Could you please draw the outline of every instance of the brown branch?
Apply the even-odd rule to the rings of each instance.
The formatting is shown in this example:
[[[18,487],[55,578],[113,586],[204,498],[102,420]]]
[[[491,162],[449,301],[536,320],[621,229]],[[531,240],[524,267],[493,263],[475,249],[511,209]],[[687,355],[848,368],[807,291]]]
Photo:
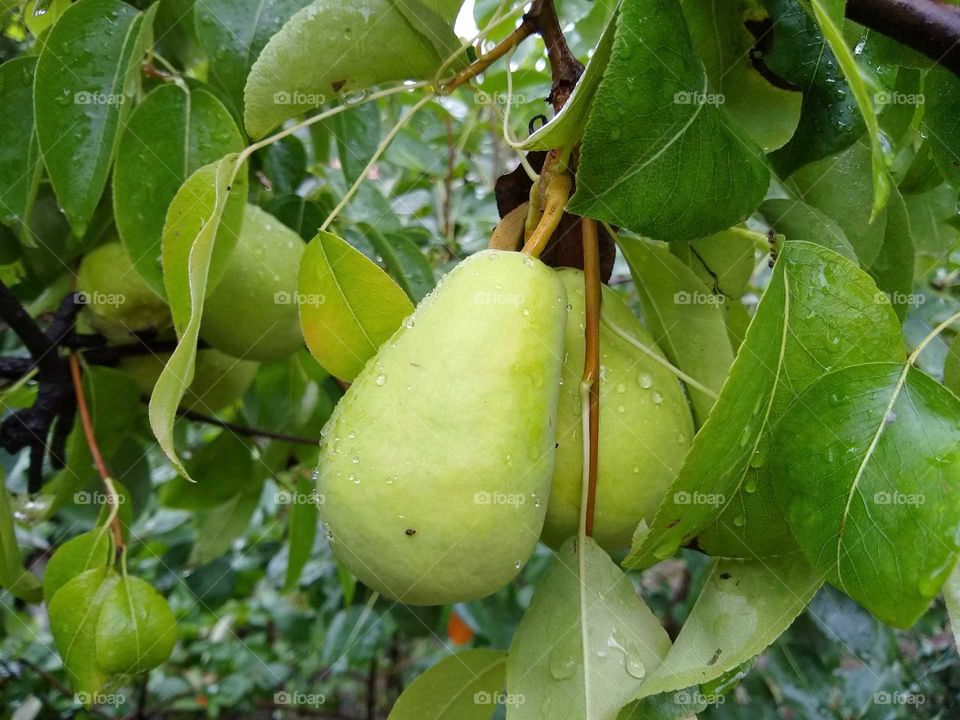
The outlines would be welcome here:
[[[191,410],[177,409],[177,415],[197,422],[201,422],[222,428],[241,436],[248,437],[258,437],[305,445],[319,445],[319,440],[311,438],[240,425]]]
[[[955,74],[960,75],[960,6],[936,0],[847,0],[845,15],[852,20],[904,44],[932,59]]]
[[[119,516],[119,498],[111,476],[102,457],[95,435],[93,423],[88,408],[82,382],[79,360],[77,353],[70,353],[69,365],[82,427],[94,463],[106,489],[112,514],[111,529],[116,550],[122,550],[125,546],[122,527]]]
[[[570,50],[562,31],[552,0],[535,0],[529,12],[524,17],[524,22],[531,22],[544,42],[551,68],[552,86],[548,100],[557,113],[565,105],[584,70],[584,65],[577,60]]]
[[[471,80],[483,72],[495,62],[512,51],[525,39],[535,33],[536,29],[533,23],[529,21],[525,15],[519,26],[505,39],[489,51],[448,80],[441,82],[439,90],[444,93],[449,93]]]
[[[586,535],[592,535],[593,530],[598,468],[599,422],[600,400],[599,396],[600,344],[599,330],[602,296],[600,270],[598,230],[596,220],[589,218],[583,218],[582,225],[585,296],[585,357],[583,382],[589,384],[589,424],[588,483],[586,513]]]

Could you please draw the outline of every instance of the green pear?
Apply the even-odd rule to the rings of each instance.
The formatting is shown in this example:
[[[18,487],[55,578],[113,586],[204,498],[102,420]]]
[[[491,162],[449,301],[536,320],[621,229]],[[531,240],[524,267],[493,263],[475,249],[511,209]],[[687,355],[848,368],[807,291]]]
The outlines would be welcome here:
[[[230,355],[247,360],[271,361],[286,358],[304,344],[300,328],[297,298],[299,266],[306,245],[299,235],[268,213],[254,205],[248,204],[245,209],[240,235],[223,277],[204,303],[200,336],[214,347]]]
[[[136,270],[125,248],[117,241],[111,241],[96,248],[84,256],[79,268],[77,278],[78,302],[83,305],[83,314],[93,329],[112,339],[121,340],[128,339],[131,334],[151,330],[161,330],[169,327],[172,321],[169,309],[165,301],[152,291]]]
[[[345,395],[324,430],[318,476],[321,514],[336,556],[366,585],[410,605],[430,605],[466,601],[491,594],[512,580],[535,548],[542,526],[553,469],[557,390],[560,379],[566,299],[559,277],[540,262],[513,251],[485,250],[460,263],[368,363]]]
[[[213,349],[200,349],[197,354],[194,377],[181,402],[181,408],[209,414],[219,411],[242,397],[253,382],[259,363],[238,359]],[[155,384],[170,354],[136,356],[123,359],[117,366],[132,377],[143,395],[151,395]]]
[[[610,553],[628,547],[641,519],[650,520],[684,459],[695,431],[690,409],[679,381],[667,368],[614,333],[609,326],[610,322],[662,358],[652,337],[613,290],[602,287],[600,339],[600,405],[598,469],[593,538]],[[566,538],[577,533],[579,525],[583,464],[583,443],[580,389],[584,363],[584,276],[580,270],[564,269],[557,272],[564,286],[568,300],[564,366],[558,408],[557,460],[542,539],[550,546],[558,549]]]

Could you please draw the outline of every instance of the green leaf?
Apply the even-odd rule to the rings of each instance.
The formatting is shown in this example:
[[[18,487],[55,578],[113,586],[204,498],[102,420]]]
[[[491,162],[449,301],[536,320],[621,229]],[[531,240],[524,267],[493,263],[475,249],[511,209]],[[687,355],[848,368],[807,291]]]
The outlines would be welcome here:
[[[956,224],[958,219],[957,198],[957,191],[946,183],[932,190],[920,194],[906,195],[904,199],[906,204],[917,260],[917,274],[920,278],[935,269],[960,243],[960,233]]]
[[[753,55],[753,48],[757,41],[745,25],[754,9],[749,2],[703,2],[699,0],[681,0],[694,46],[704,63],[712,91],[724,96],[723,107],[754,142],[767,152],[780,148],[790,140],[797,128],[800,118],[802,96],[799,91],[786,89],[771,84],[757,69]]]
[[[148,671],[166,661],[169,657],[176,640],[176,624],[175,619],[165,599],[148,583],[136,577],[123,577],[111,587],[104,597],[96,626],[95,642],[97,663],[106,673],[135,674]]]
[[[489,720],[496,708],[505,683],[505,652],[489,649],[472,649],[442,659],[419,676],[401,695],[388,716],[388,720]]]
[[[670,648],[670,640],[654,615],[639,597],[631,581],[589,536],[581,553],[575,537],[566,541],[537,585],[532,601],[516,630],[507,660],[507,683],[509,695],[523,698],[523,702],[508,706],[508,720],[540,719],[544,717],[571,717],[603,720],[615,718],[623,705],[638,694],[646,678],[654,674]]]
[[[341,113],[332,119],[332,131],[334,135],[343,176],[348,184],[354,183],[364,170],[369,162],[375,155],[381,140],[381,109],[378,103],[372,102],[356,106],[348,112]]]
[[[772,198],[764,201],[760,208],[760,212],[774,230],[783,235],[790,241],[805,241],[821,245],[857,263],[857,255],[842,228],[829,217],[818,209],[799,200],[783,198]]]
[[[308,245],[301,262],[299,290],[301,297],[300,311],[301,325],[308,348],[320,364],[333,375],[345,381],[352,381],[381,345],[400,327],[402,322],[413,310],[413,306],[400,287],[382,270],[362,254],[336,235],[321,231]]]
[[[620,235],[619,246],[630,268],[642,305],[646,324],[658,346],[673,364],[716,393],[720,392],[734,359],[734,352],[728,339],[720,300],[700,280],[694,272],[665,248],[641,239]],[[715,402],[714,398],[694,388],[688,388],[698,426],[705,422]]]
[[[856,143],[841,154],[808,164],[793,174],[790,180],[797,190],[800,200],[820,210],[840,226],[863,264],[870,267],[876,260],[883,244],[887,216],[882,212],[874,219],[872,206],[874,195],[873,185],[870,178],[871,154],[865,143]]]
[[[173,426],[178,406],[193,379],[204,297],[208,290],[208,274],[214,254],[216,240],[236,242],[236,235],[220,232],[221,221],[232,212],[242,215],[246,193],[245,182],[236,182],[234,178],[244,179],[242,169],[237,169],[237,155],[228,155],[219,161],[205,166],[195,172],[178,191],[168,210],[162,238],[164,277],[167,294],[179,339],[179,343],[156,382],[149,406],[150,425],[162,449],[179,473],[189,478],[176,452],[173,442]]]
[[[603,33],[582,75],[566,103],[548,123],[529,136],[521,145],[522,150],[550,150],[556,148],[572,148],[582,138],[597,90],[609,63],[614,43],[618,14],[614,12]]]
[[[198,510],[211,510],[228,501],[238,493],[258,491],[263,479],[256,471],[260,464],[254,460],[249,442],[228,430],[224,430],[212,440],[202,445],[187,465],[190,476],[195,482],[179,476],[164,484],[158,490],[158,501],[169,507],[193,511]]]
[[[943,588],[945,603],[947,610],[954,639],[955,646],[960,650],[960,568],[955,567]]]
[[[33,85],[37,59],[33,57],[22,57],[9,60],[0,65],[0,127],[4,127],[4,141],[0,149],[0,222],[16,221],[23,224],[36,191],[42,165],[34,128]]]
[[[165,296],[161,251],[161,238],[167,212],[171,202],[187,178],[200,168],[244,147],[244,141],[231,115],[213,94],[201,88],[193,89],[184,85],[168,84],[153,90],[132,113],[120,141],[113,186],[114,211],[118,232],[137,270],[151,288],[161,296]],[[238,234],[240,215],[228,215],[223,224],[222,237],[225,241],[218,244],[211,270],[211,288],[224,272],[232,247],[230,240]]]
[[[960,335],[958,335],[951,344],[946,357],[943,375],[945,386],[951,390],[956,395],[960,398]]]
[[[298,481],[296,494],[290,498],[291,509],[288,525],[288,556],[284,587],[288,592],[296,588],[303,569],[312,553],[319,517],[319,505],[324,500],[317,494],[315,481],[310,477],[303,477]]]
[[[24,568],[16,538],[14,524],[14,519],[5,485],[0,480],[0,586],[10,592],[15,596],[29,602],[37,602],[41,599],[40,582],[36,577]]]
[[[382,234],[370,225],[364,225],[365,235],[385,264],[388,272],[401,287],[413,303],[417,303],[433,290],[436,284],[432,267],[417,245],[409,238],[399,233],[390,233]]]
[[[649,530],[638,530],[632,550],[624,565],[642,568],[667,557],[696,536],[709,554],[737,557],[771,556],[789,552],[795,547],[780,517],[764,467],[770,456],[779,455],[779,448],[770,444],[770,428],[797,394],[830,369],[874,359],[903,359],[899,325],[888,301],[868,276],[849,261],[823,247],[803,242],[787,242],[717,403],[696,438],[676,479],[666,494]]]
[[[853,144],[866,130],[852,91],[842,73],[836,57],[811,15],[795,0],[763,0],[771,16],[772,49],[764,58],[765,65],[779,77],[800,89],[803,95],[800,120],[796,133],[788,144],[770,156],[771,162],[784,178],[802,165],[834,155]]]
[[[106,527],[98,527],[93,530],[74,537],[59,547],[50,559],[45,568],[43,580],[43,594],[48,602],[52,600],[58,590],[73,578],[88,570],[107,567],[111,560],[110,555],[112,547],[109,531]]]
[[[37,138],[46,168],[60,204],[76,236],[83,236],[103,192],[119,141],[120,131],[131,111],[140,76],[140,60],[150,43],[155,5],[142,13],[120,0],[82,0],[70,6],[49,33],[37,63],[34,96]]]
[[[209,75],[211,83],[221,88],[239,117],[243,115],[244,87],[251,67],[270,38],[280,30],[284,23],[298,11],[309,4],[309,0],[214,0],[197,0],[194,11],[197,34],[201,46],[209,59]]]
[[[951,492],[960,482],[960,400],[922,372],[902,363],[871,363],[842,369],[824,376],[797,399],[776,429],[777,451],[771,460],[777,477],[776,494],[793,534],[810,561],[836,586],[888,624],[907,628],[921,615],[945,581],[956,561],[960,507]]]
[[[734,300],[740,299],[749,287],[749,282],[755,268],[756,242],[744,228],[738,227],[691,241],[671,243],[670,248],[671,252],[682,260],[695,272],[702,282],[715,293]]]
[[[71,4],[73,0],[28,0],[23,6],[23,19],[26,26],[35,37],[39,38],[43,32],[54,25],[59,19],[63,13]]]
[[[798,552],[767,561],[747,560],[714,560],[703,588],[672,647],[663,662],[641,687],[641,697],[680,690],[716,679],[753,658],[784,632],[810,601],[822,583],[822,578]]]
[[[110,567],[88,570],[73,578],[60,588],[48,605],[50,630],[67,671],[71,687],[77,693],[87,697],[98,692],[104,687],[109,675],[98,663],[95,639],[98,618],[105,599],[119,578]]]
[[[912,302],[915,259],[913,242],[907,209],[902,196],[894,187],[886,211],[886,223],[882,245],[878,256],[869,269],[870,274],[875,280],[879,289],[887,294],[899,319],[903,321]]]
[[[950,71],[937,67],[925,73],[923,88],[927,103],[925,108],[924,123],[932,156],[941,173],[955,188],[960,189],[960,119],[956,110],[960,103],[960,79]]]
[[[659,240],[694,239],[729,227],[746,219],[762,201],[770,177],[760,149],[738,135],[710,90],[704,68],[693,48],[678,0],[624,0],[610,62],[598,89],[583,139],[581,160],[577,173],[577,189],[568,206],[571,212],[600,219]]]
[[[818,24],[844,75],[866,127],[871,149],[871,165],[873,185],[873,197],[871,218],[877,216],[887,204],[892,183],[888,171],[893,155],[890,141],[881,129],[872,100],[872,92],[867,80],[869,69],[857,61],[852,50],[848,47],[843,33],[845,0],[809,0]],[[878,84],[875,78],[871,84],[876,88]]]
[[[427,34],[409,20],[404,12],[388,0],[374,0],[361,6],[329,0],[316,0],[298,12],[268,42],[252,67],[246,82],[244,120],[251,137],[260,137],[278,124],[307,110],[314,109],[344,93],[367,89],[376,84],[393,81],[431,78],[447,56],[435,47],[433,33]],[[451,29],[445,26],[445,36],[441,41],[452,47],[459,45]]]
[[[235,540],[246,532],[259,501],[260,492],[258,487],[256,490],[239,493],[235,495],[225,503],[197,517],[197,538],[190,555],[190,565],[203,565],[216,559],[228,551]]]

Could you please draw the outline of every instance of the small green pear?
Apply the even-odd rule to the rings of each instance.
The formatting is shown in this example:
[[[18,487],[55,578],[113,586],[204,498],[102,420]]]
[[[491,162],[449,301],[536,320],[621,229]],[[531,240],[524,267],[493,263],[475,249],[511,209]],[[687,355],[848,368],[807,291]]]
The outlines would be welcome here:
[[[77,278],[77,301],[83,305],[83,314],[93,328],[109,338],[122,341],[134,333],[152,330],[162,330],[170,326],[172,321],[169,309],[165,301],[151,290],[135,268],[125,248],[117,241],[112,241],[99,246],[84,256],[79,268]]]
[[[678,380],[667,368],[614,333],[609,326],[610,322],[662,357],[652,337],[614,291],[604,285],[602,292],[600,339],[601,366],[598,470],[593,538],[610,553],[629,547],[633,533],[643,518],[649,522],[687,453],[695,430],[690,409]],[[542,539],[550,546],[558,549],[565,539],[577,533],[579,525],[583,464],[583,443],[580,389],[584,363],[584,276],[580,270],[564,269],[557,272],[566,290],[569,306],[566,329],[565,360],[558,412],[557,460]]]
[[[336,556],[366,585],[409,605],[430,605],[466,601],[491,594],[512,580],[535,548],[541,530],[554,463],[555,423],[567,300],[558,276],[539,261],[514,252],[485,250],[460,263],[368,363],[338,405],[323,433],[318,479],[321,513]]]
[[[289,356],[305,343],[300,328],[297,298],[299,266],[306,245],[299,235],[268,213],[254,205],[248,204],[245,209],[243,222],[238,240],[223,277],[204,303],[200,336],[214,347],[230,355],[247,360],[266,361],[278,360]]]
[[[207,348],[198,351],[193,381],[188,388],[181,403],[181,408],[210,414],[219,411],[242,397],[253,382],[259,363],[238,359],[213,349]],[[118,367],[133,378],[143,395],[151,395],[155,384],[170,354],[136,356],[122,359]]]

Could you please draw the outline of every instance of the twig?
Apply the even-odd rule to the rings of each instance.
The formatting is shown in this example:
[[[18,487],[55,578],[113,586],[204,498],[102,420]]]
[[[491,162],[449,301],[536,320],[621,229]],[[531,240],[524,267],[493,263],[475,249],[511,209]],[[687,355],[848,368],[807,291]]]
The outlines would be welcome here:
[[[583,383],[589,387],[589,444],[587,476],[588,480],[586,511],[586,535],[592,535],[593,531],[598,462],[600,393],[599,392],[600,353],[600,318],[602,298],[599,259],[599,246],[597,222],[590,218],[583,218],[582,225],[585,296],[585,357]]]
[[[82,382],[79,360],[77,353],[70,353],[69,365],[81,421],[87,444],[96,467],[107,492],[110,509],[110,514],[108,521],[113,535],[115,548],[119,553],[125,546],[122,527],[119,516],[119,496],[102,457],[94,432],[94,428],[87,404]]]
[[[267,430],[268,429],[254,428],[240,425],[191,410],[177,409],[177,415],[197,422],[201,422],[222,428],[245,437],[259,437],[306,445],[318,445],[320,440],[301,436]]]
[[[529,19],[535,26],[545,45],[551,68],[552,86],[548,100],[556,113],[565,105],[585,68],[571,52],[562,31],[552,0],[535,0],[529,12],[524,18],[525,22]]]
[[[572,180],[569,174],[565,172],[556,172],[549,180],[544,194],[543,211],[538,224],[523,248],[522,252],[533,257],[539,257],[548,244],[563,216],[566,203],[569,198],[572,187]]]
[[[956,74],[960,76],[960,7],[936,0],[847,0],[845,13],[848,18],[882,34],[890,37],[916,50]]]
[[[448,94],[457,88],[471,80],[489,68],[492,64],[512,51],[525,39],[535,33],[537,28],[529,14],[524,16],[519,26],[505,39],[499,43],[487,53],[481,56],[475,61],[448,80],[439,83],[438,91],[444,94]]]

